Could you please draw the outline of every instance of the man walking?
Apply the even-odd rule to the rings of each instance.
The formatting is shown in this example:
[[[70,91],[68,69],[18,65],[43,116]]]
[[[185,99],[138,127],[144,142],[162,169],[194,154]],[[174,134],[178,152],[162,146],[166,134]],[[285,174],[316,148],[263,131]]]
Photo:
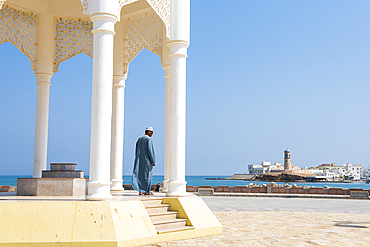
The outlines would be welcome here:
[[[132,188],[140,193],[138,195],[154,195],[150,191],[153,172],[153,168],[156,164],[154,148],[153,143],[151,137],[153,134],[153,127],[147,127],[145,131],[145,135],[139,138],[136,143],[135,159],[132,180]]]

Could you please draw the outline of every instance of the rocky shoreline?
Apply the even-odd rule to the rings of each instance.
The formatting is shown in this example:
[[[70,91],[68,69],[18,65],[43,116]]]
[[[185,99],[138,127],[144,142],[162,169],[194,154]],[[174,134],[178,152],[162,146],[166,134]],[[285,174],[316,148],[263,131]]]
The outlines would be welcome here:
[[[228,178],[206,178],[206,180],[234,180],[255,181],[277,182],[297,182],[301,183],[308,182],[315,182],[336,183],[351,183],[355,182],[351,180],[338,181],[318,180],[312,180],[312,176],[308,176],[307,174],[292,173],[288,173],[281,172],[277,173],[266,173],[261,175],[241,174],[235,174],[232,176]],[[367,182],[365,181],[355,181],[357,182]]]

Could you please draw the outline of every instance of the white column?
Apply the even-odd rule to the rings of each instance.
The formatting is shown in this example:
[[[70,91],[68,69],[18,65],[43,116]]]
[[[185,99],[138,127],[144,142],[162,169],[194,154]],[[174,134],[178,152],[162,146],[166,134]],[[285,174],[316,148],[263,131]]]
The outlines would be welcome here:
[[[170,124],[170,152],[169,156],[170,160],[170,171],[167,196],[186,196],[185,165],[186,118],[186,66],[187,50],[190,40],[190,0],[171,0],[171,37],[168,45],[170,48],[170,89],[170,114],[169,118]]]
[[[90,168],[87,200],[104,200],[112,198],[110,194],[110,157],[111,135],[112,101],[113,62],[113,52],[114,26],[117,21],[117,16],[110,13],[116,13],[117,5],[114,1],[106,0],[92,0],[90,3],[90,18],[93,23],[93,67],[92,90],[92,104],[91,127],[90,158]]]
[[[123,168],[122,170],[123,162],[123,155],[124,133],[124,104],[125,82],[126,78],[127,80],[127,75],[123,76],[119,76],[115,75],[113,78],[113,101],[112,124],[112,131],[111,162],[110,171],[111,187],[111,191],[120,191],[124,190],[122,184],[123,186]]]
[[[55,30],[53,18],[52,16],[45,14],[39,14],[37,24],[37,51],[36,55],[37,63],[36,75],[37,81],[37,86],[36,111],[35,128],[34,153],[33,172],[33,178],[41,178],[42,174],[42,170],[46,170],[47,162],[48,125],[49,111],[49,100],[50,80],[53,74],[54,44],[55,43],[54,36],[54,30]]]
[[[164,75],[165,81],[165,149],[164,170],[164,174],[163,187],[162,192],[168,192],[169,172],[170,168],[169,164],[170,160],[170,89],[170,67],[169,52],[169,48],[167,45],[169,40],[166,37],[166,30],[164,30],[163,35],[163,59],[162,57],[163,64],[163,68],[165,72],[165,77]]]
[[[124,134],[124,104],[125,82],[127,78],[127,73],[125,74],[123,65],[124,63],[124,33],[125,25],[124,21],[119,21],[115,26],[116,34],[114,38],[114,46],[113,69],[113,99],[112,123],[111,158],[110,169],[111,191],[120,191],[124,190],[122,184],[123,186],[123,156]]]
[[[170,169],[169,163],[170,161],[170,89],[170,65],[164,65],[163,67],[165,71],[165,77],[164,75],[165,81],[165,152],[164,173],[163,188],[162,192],[168,192],[169,173]]]
[[[33,178],[42,178],[42,170],[46,170],[47,162],[47,154],[48,132],[49,104],[49,100],[50,80],[53,75],[41,74],[36,74],[37,80],[37,84],[36,113],[35,130],[34,149]]]

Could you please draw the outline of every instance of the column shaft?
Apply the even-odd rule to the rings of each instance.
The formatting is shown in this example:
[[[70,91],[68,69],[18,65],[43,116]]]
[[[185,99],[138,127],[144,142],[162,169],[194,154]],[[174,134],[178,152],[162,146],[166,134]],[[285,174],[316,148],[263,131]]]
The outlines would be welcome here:
[[[96,12],[96,14],[91,14],[90,18],[93,23],[93,70],[92,93],[91,137],[90,150],[90,170],[88,186],[88,195],[85,199],[92,200],[103,200],[111,198],[110,191],[110,157],[111,135],[112,101],[113,62],[113,51],[114,25],[118,19],[114,15]]]
[[[122,191],[123,189],[122,185],[123,179],[123,171],[122,167],[123,163],[123,155],[124,133],[124,102],[125,84],[126,76],[113,76],[113,101],[112,124],[112,135],[111,158],[110,174],[111,184],[111,191]]]
[[[123,190],[123,156],[124,134],[124,104],[125,82],[127,78],[127,73],[124,72],[124,35],[125,25],[124,20],[115,24],[116,33],[114,39],[113,73],[113,101],[112,124],[111,160],[110,169],[111,191],[119,191]]]
[[[189,45],[190,35],[190,0],[171,0],[171,37],[168,45],[170,48],[170,89],[170,114],[169,118],[170,124],[170,152],[169,156],[170,162],[169,180],[167,196],[186,196],[185,165],[186,123],[186,67],[187,49]]]
[[[55,43],[54,34],[55,29],[54,24],[53,17],[46,14],[39,14],[37,24],[37,51],[36,55],[37,63],[36,73],[37,83],[36,113],[35,126],[34,152],[33,171],[33,178],[41,178],[42,174],[42,170],[46,170],[47,164],[48,129],[49,109],[49,102],[50,80],[53,74],[54,44]]]
[[[47,162],[47,154],[48,132],[49,104],[49,100],[50,80],[51,76],[48,75],[36,74],[37,80],[37,84],[36,113],[35,130],[34,149],[33,178],[42,178],[42,170],[46,170]]]
[[[163,67],[165,71],[165,156],[164,169],[163,192],[168,192],[168,188],[170,165],[169,166],[170,160],[170,66],[168,65],[163,66]]]

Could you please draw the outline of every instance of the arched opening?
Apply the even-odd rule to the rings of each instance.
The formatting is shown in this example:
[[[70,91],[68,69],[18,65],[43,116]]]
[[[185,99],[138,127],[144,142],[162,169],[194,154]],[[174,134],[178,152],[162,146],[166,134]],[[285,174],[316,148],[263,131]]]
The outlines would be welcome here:
[[[92,59],[83,52],[59,64],[59,72],[54,74],[51,80],[50,92],[49,125],[48,160],[48,164],[55,162],[68,162],[77,163],[77,170],[84,170],[86,176],[89,172],[89,158],[91,118],[92,64]]]
[[[165,106],[165,86],[164,71],[159,57],[146,49],[143,49],[135,59],[131,62],[129,67],[128,78],[126,82],[125,101],[125,126],[124,149],[124,170],[123,172],[125,179],[124,183],[130,183],[133,166],[135,148],[135,144],[138,137],[142,136],[146,127],[150,126],[154,127],[154,132],[153,139],[155,147],[156,157],[158,163],[154,171],[154,175],[164,175],[164,160]],[[153,183],[156,181],[153,178]]]
[[[0,45],[0,52],[1,56],[0,63],[0,69],[1,73],[0,82],[1,87],[0,94],[0,112],[1,116],[0,125],[0,164],[1,170],[0,175],[16,175],[21,176],[32,175],[33,165],[33,150],[35,123],[36,89],[34,72],[31,68],[31,62],[22,52],[9,42]]]

